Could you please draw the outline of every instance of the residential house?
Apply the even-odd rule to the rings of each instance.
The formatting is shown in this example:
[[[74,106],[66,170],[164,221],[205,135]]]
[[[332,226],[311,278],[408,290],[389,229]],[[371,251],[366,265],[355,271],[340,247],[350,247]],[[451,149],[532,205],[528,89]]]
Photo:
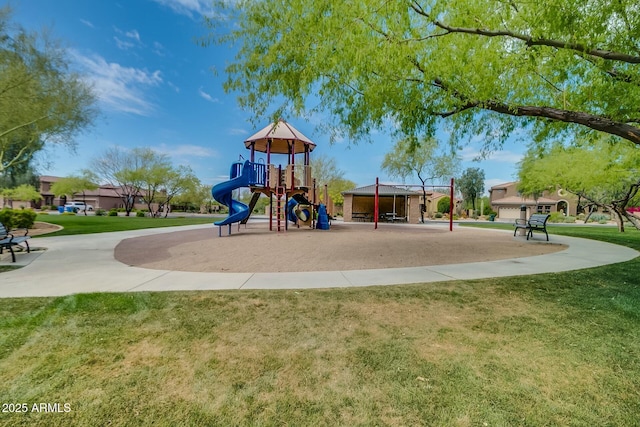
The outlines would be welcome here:
[[[576,216],[578,208],[578,201],[576,196],[566,193],[561,190],[554,192],[545,191],[541,196],[536,199],[532,197],[526,197],[519,193],[517,187],[519,182],[509,182],[494,186],[489,190],[491,207],[497,214],[497,218],[509,220],[521,217],[520,216],[521,207],[524,206],[527,212],[527,218],[534,213],[548,213],[561,212],[567,215]]]
[[[61,206],[70,201],[83,201],[87,204],[93,206],[94,209],[100,209],[109,210],[113,208],[120,208],[124,207],[123,201],[116,187],[109,185],[103,185],[94,190],[87,190],[83,193],[75,194],[73,198],[68,198],[65,196],[58,197],[52,193],[51,188],[53,184],[61,179],[63,179],[59,177],[44,175],[40,177],[40,193],[43,199],[37,202],[12,201],[13,207],[23,207],[40,208],[44,206]],[[146,208],[139,196],[135,202],[134,207],[138,209]]]

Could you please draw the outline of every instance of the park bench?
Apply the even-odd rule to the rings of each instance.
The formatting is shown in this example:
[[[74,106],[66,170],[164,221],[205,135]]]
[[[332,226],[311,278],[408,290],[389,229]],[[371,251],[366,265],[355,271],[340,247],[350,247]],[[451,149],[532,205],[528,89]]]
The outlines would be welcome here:
[[[546,240],[549,241],[549,238],[546,227],[546,224],[550,216],[549,214],[533,214],[528,220],[516,219],[515,225],[514,237],[519,229],[525,229],[527,233],[527,241],[533,235],[533,231],[539,231],[544,232],[546,236]]]
[[[31,238],[28,234],[28,229],[24,229],[24,234],[20,236],[16,236],[2,224],[0,222],[0,254],[2,254],[5,248],[9,249],[12,257],[12,262],[16,262],[15,254],[14,250],[14,246],[18,246],[21,250],[25,249],[20,245],[25,244],[27,252],[30,253],[30,248],[27,240]]]

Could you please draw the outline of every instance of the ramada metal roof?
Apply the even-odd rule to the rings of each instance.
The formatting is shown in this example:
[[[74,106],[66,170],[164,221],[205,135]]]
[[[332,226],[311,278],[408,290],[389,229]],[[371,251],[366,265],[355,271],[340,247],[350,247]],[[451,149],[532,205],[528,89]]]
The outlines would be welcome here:
[[[419,192],[401,188],[396,186],[380,184],[378,187],[378,194],[381,196],[402,196],[419,195],[422,193]],[[362,187],[347,191],[341,193],[344,195],[373,196],[374,196],[376,185],[370,185]]]

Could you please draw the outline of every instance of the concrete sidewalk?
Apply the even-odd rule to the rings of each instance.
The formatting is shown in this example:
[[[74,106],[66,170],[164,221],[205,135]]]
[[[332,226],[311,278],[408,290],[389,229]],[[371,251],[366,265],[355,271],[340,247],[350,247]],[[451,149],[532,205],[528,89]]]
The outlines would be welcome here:
[[[640,255],[638,251],[625,247],[597,241],[553,235],[551,239],[555,242],[567,245],[568,249],[551,254],[522,258],[493,261],[420,267],[365,270],[274,273],[206,273],[153,270],[128,266],[114,260],[114,248],[122,239],[190,229],[211,229],[211,225],[186,226],[99,234],[38,238],[29,240],[32,247],[46,247],[47,251],[35,251],[30,254],[18,253],[16,265],[25,265],[20,269],[0,274],[0,297],[62,296],[78,293],[101,292],[168,291],[242,289],[294,289],[406,284],[534,274],[575,270],[631,260]],[[13,265],[3,260],[0,264]],[[497,229],[487,232],[502,232]]]

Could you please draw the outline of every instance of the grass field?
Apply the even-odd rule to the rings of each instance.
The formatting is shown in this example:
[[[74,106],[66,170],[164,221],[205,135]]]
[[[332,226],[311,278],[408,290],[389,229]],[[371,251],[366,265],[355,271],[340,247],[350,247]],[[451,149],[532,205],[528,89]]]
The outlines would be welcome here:
[[[0,404],[26,404],[27,413],[0,413],[0,426],[131,425],[266,425],[598,426],[638,426],[640,407],[640,258],[629,262],[575,272],[483,280],[356,289],[108,294],[88,294],[57,298],[0,299]],[[601,239],[640,249],[640,233],[630,230],[622,236],[614,228],[553,227],[551,232]],[[61,413],[33,412],[46,402]]]
[[[62,215],[61,215],[38,215],[36,221],[46,222],[62,226],[62,230],[52,233],[47,234],[47,236],[54,236],[95,233],[122,231],[151,228],[211,223],[218,220],[217,218],[205,217],[179,217],[159,218],[141,217],[129,216],[131,217],[117,216],[113,217],[107,216]]]

